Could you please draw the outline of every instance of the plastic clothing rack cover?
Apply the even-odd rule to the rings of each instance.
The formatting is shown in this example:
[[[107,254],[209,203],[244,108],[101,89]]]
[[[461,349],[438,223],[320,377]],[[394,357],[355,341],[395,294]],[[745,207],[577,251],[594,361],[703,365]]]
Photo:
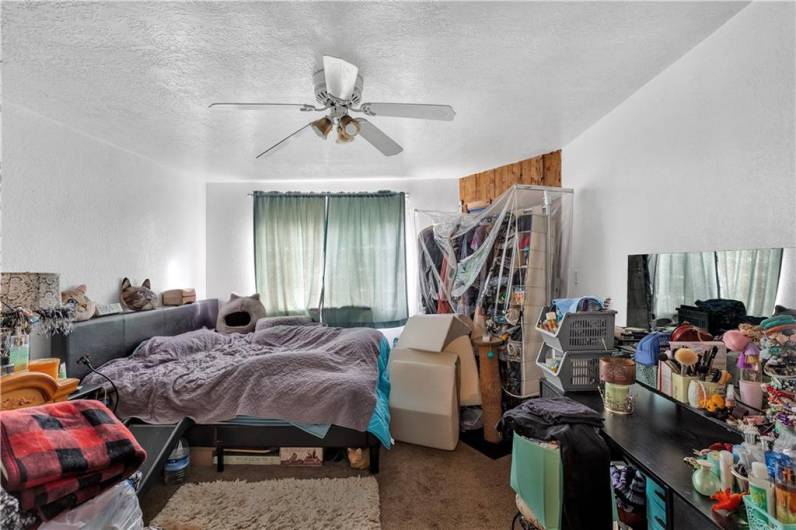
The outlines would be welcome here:
[[[516,254],[519,250],[518,218],[524,215],[544,216],[547,222],[545,251],[546,255],[547,297],[551,298],[566,295],[569,278],[569,260],[573,194],[569,189],[536,186],[514,185],[483,209],[469,213],[422,210],[415,210],[415,227],[425,227],[418,238],[420,267],[419,272],[420,292],[424,306],[441,301],[448,304],[452,312],[470,314],[474,308],[466,303],[464,294],[481,278],[475,307],[480,306],[490,281],[507,293],[511,292]],[[463,257],[457,253],[456,240],[472,241],[475,237],[479,244],[473,252]],[[500,259],[498,279],[483,276],[490,269],[494,275],[493,263]],[[510,264],[508,275],[501,277],[506,264]]]

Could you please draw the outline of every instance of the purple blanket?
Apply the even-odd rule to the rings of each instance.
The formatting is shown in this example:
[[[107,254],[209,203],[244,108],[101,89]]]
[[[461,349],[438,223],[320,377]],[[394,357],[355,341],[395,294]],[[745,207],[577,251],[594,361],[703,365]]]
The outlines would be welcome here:
[[[246,335],[225,335],[204,329],[172,337],[154,337],[143,342],[130,357],[110,361],[100,370],[113,380],[119,391],[120,399],[117,413],[122,417],[136,417],[153,424],[173,423],[189,416],[199,423],[210,423],[244,415],[295,422],[332,424],[362,431],[366,430],[376,402],[379,346],[382,335],[378,330],[362,328],[345,329],[316,326],[283,326],[272,327]],[[90,384],[102,383],[103,379],[92,373],[83,380]]]

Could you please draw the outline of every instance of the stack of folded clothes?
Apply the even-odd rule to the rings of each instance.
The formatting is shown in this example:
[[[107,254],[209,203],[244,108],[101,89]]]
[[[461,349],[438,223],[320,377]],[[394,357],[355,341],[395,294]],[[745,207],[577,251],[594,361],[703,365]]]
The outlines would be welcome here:
[[[94,497],[108,488],[130,476],[145,460],[146,454],[126,427],[101,402],[80,400],[0,412],[0,462],[2,466],[2,488],[19,499],[21,511],[34,513],[43,520],[49,519]]]

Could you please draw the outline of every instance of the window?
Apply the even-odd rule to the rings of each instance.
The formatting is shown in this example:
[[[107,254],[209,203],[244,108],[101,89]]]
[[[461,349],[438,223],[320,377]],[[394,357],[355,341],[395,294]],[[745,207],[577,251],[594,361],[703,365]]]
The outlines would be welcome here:
[[[751,250],[723,251],[649,255],[649,266],[654,295],[653,310],[656,318],[671,317],[681,304],[693,305],[695,301],[718,298],[739,300],[743,302],[749,315],[762,316],[770,315],[773,311],[777,294],[783,249],[757,249]]]
[[[369,194],[286,194],[257,192],[254,197],[255,273],[257,289],[269,315],[303,314],[323,312],[323,321],[333,325],[350,326],[394,327],[404,324],[408,314],[406,287],[405,200],[403,193],[381,192]]]

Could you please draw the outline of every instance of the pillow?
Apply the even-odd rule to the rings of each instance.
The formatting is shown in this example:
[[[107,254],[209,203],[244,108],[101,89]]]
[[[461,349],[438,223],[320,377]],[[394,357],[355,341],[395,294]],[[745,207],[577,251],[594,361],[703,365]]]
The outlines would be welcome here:
[[[265,308],[261,302],[259,292],[245,298],[232,292],[229,300],[221,305],[219,309],[216,327],[218,332],[223,334],[242,333],[240,334],[254,332],[257,321],[266,315]]]
[[[303,326],[310,325],[318,325],[318,323],[313,321],[309,316],[278,316],[276,317],[268,317],[257,320],[255,328],[255,331],[260,331],[274,326],[285,325]]]

